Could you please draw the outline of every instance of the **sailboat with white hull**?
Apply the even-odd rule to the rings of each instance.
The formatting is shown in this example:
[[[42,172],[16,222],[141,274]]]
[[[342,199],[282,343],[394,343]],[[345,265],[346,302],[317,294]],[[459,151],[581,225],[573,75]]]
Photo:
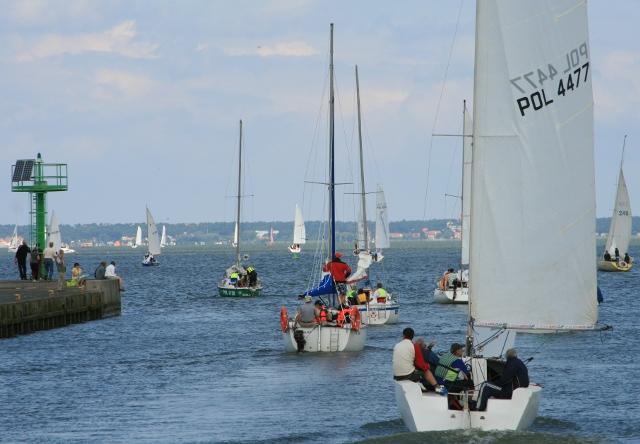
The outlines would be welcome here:
[[[357,108],[358,135],[360,170],[360,217],[358,225],[358,240],[355,251],[358,257],[357,271],[347,281],[354,291],[361,281],[369,283],[369,270],[373,263],[383,261],[382,248],[389,248],[387,208],[386,201],[381,185],[379,185],[376,194],[376,252],[372,252],[369,239],[369,233],[367,221],[367,215],[364,161],[361,118],[360,94],[358,68],[356,65],[355,69]],[[367,302],[357,306],[362,318],[362,322],[368,325],[375,325],[392,324],[398,322],[399,303],[397,298],[385,290],[384,297],[377,297],[373,299],[374,289],[364,287]]]
[[[147,229],[148,251],[145,255],[142,262],[142,266],[155,266],[159,265],[157,258],[161,253],[161,245],[158,230],[150,210],[146,208]]]
[[[19,226],[15,225],[14,229],[8,248],[8,252],[16,253],[20,244],[17,232]]]
[[[471,186],[472,144],[472,138],[471,133],[473,123],[466,106],[466,100],[463,104],[463,126],[462,137],[463,141],[462,160],[462,188],[461,201],[462,205],[461,236],[461,254],[459,271],[455,275],[455,279],[450,282],[448,273],[445,273],[442,278],[438,281],[434,294],[434,300],[439,303],[446,304],[468,304],[468,299],[469,235],[470,226]]]
[[[244,267],[241,262],[241,242],[240,238],[241,228],[241,210],[242,188],[242,172],[243,124],[241,119],[239,125],[238,171],[237,193],[236,200],[236,221],[234,229],[234,243],[236,259],[235,263],[225,270],[225,274],[218,284],[218,292],[221,297],[251,297],[260,296],[262,289],[261,281],[257,278],[257,274],[252,267]]]
[[[610,223],[610,227],[603,256],[598,262],[598,269],[602,271],[613,272],[625,272],[631,270],[633,263],[632,259],[628,255],[628,248],[632,232],[632,216],[629,196],[623,172],[624,151],[626,143],[626,134],[624,138],[615,202],[615,205]],[[614,254],[618,250],[618,255]]]
[[[361,321],[360,313],[356,307],[342,310],[337,314],[335,321],[323,322],[312,322],[304,324],[293,319],[289,319],[286,307],[282,307],[280,314],[280,321],[285,352],[328,352],[359,351],[363,349],[365,344],[367,328]],[[327,184],[329,197],[328,238],[328,246],[327,250],[330,255],[329,260],[336,258],[335,207],[335,166],[334,107],[334,75],[333,52],[333,23],[330,28],[329,103],[329,179]],[[310,299],[314,296],[318,297],[320,301],[324,301],[323,297],[335,300],[337,292],[336,284],[329,273],[324,273],[318,286],[305,292],[305,299]]]
[[[301,254],[301,245],[306,244],[306,231],[302,211],[296,203],[295,212],[294,225],[293,238],[293,242],[288,248],[289,252],[295,255]]]
[[[584,0],[566,0],[550,2],[532,2],[528,0],[477,0],[473,116],[473,148],[470,241],[469,318],[467,334],[467,354],[476,386],[485,381],[495,353],[481,352],[474,336],[478,329],[494,329],[496,333],[523,330],[538,333],[602,329],[597,325],[598,307],[596,298],[595,239],[595,208],[593,130],[593,100],[587,25],[587,6]],[[512,399],[489,399],[486,411],[470,411],[468,401],[475,393],[462,395],[462,410],[449,409],[447,399],[434,393],[423,394],[416,383],[398,380],[395,384],[396,400],[405,424],[411,431],[422,431],[477,428],[485,430],[521,430],[529,427],[537,415],[542,389],[534,384],[513,389]],[[557,281],[557,272],[564,271],[562,286],[550,292],[549,283]]]

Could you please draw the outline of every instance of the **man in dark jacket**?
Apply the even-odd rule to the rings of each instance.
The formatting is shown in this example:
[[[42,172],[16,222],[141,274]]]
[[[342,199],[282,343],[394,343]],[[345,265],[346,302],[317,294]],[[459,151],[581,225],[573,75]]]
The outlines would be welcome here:
[[[23,240],[22,244],[18,248],[15,255],[15,260],[18,265],[20,277],[21,280],[27,280],[26,267],[26,260],[28,255],[31,251],[27,244],[26,240]]]
[[[477,410],[482,411],[486,409],[487,402],[490,397],[495,397],[501,399],[511,399],[514,389],[521,387],[525,388],[529,386],[529,380],[527,367],[517,356],[517,350],[513,348],[506,351],[506,361],[502,375],[496,384],[485,382],[482,386],[480,390]]]

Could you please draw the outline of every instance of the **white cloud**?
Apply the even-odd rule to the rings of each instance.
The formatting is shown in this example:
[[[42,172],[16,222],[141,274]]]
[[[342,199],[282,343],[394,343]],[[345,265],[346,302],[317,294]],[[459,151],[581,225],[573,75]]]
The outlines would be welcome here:
[[[258,46],[253,48],[241,47],[236,47],[224,48],[224,53],[233,56],[252,56],[269,57],[273,56],[290,57],[304,57],[311,56],[317,53],[316,49],[304,41],[289,41],[287,42],[280,42],[272,45]]]
[[[87,52],[93,52],[117,54],[125,57],[146,59],[158,57],[156,52],[158,45],[154,43],[134,41],[137,34],[135,21],[125,21],[108,30],[101,33],[91,33],[66,36],[53,34],[45,36],[35,43],[27,50],[17,55],[18,61],[28,61],[60,55],[67,54],[75,55]]]
[[[104,69],[97,72],[94,77],[93,81],[95,88],[92,95],[96,98],[101,100],[134,99],[149,93],[157,84],[154,80],[146,76],[125,71]]]

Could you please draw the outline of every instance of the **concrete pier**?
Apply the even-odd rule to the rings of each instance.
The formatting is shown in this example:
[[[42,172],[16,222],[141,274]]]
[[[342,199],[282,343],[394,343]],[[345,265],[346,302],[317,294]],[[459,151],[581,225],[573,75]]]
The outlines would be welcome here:
[[[119,315],[121,311],[121,299],[118,280],[86,280],[86,288],[66,288],[58,291],[56,281],[0,281],[0,339],[33,332],[66,326],[71,324],[84,322]]]

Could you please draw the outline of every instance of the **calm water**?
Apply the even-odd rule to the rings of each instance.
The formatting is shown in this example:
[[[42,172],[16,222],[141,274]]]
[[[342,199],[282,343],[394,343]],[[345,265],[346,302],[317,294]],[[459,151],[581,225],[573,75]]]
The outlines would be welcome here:
[[[431,303],[432,284],[447,264],[456,264],[458,253],[453,244],[435,244],[423,249],[390,250],[383,263],[386,286],[401,297],[401,324],[369,329],[365,351],[354,354],[284,355],[277,312],[283,304],[293,310],[313,257],[309,253],[294,261],[285,251],[255,251],[251,259],[265,283],[265,296],[250,301],[217,298],[216,279],[232,260],[231,253],[200,250],[188,252],[166,251],[159,267],[145,268],[140,265],[141,251],[85,252],[70,257],[92,271],[100,259],[115,260],[126,283],[122,316],[0,341],[0,441],[218,442],[351,442],[365,440],[376,442],[640,442],[639,363],[637,268],[626,274],[599,274],[599,280],[606,297],[599,314],[602,322],[615,325],[613,332],[552,335],[521,335],[518,340],[521,357],[535,356],[529,367],[531,378],[545,387],[538,419],[527,433],[492,433],[470,432],[409,434],[401,421],[395,403],[390,370],[392,348],[404,327],[412,326],[418,334],[437,341],[442,348],[462,339],[467,307],[442,306]],[[11,256],[0,252],[0,279],[16,276]],[[548,288],[561,294],[561,280]],[[640,258],[638,247],[630,253]]]

